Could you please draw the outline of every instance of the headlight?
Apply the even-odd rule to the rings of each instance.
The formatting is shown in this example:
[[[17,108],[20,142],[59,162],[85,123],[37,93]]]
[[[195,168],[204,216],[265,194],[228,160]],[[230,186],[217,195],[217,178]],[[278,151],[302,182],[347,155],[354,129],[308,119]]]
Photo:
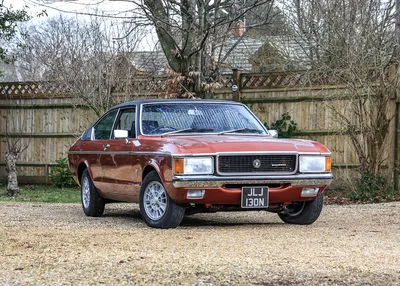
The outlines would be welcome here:
[[[302,172],[330,172],[331,170],[331,157],[319,156],[299,156],[299,171]]]
[[[177,174],[188,174],[192,175],[203,174],[213,174],[214,170],[213,165],[213,158],[211,157],[187,157],[185,158],[175,158],[174,161],[174,173]]]

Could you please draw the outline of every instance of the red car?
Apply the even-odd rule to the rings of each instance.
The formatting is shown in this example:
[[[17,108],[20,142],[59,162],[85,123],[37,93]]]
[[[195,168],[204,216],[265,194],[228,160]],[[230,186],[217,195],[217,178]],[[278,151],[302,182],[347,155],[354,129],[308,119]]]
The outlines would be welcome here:
[[[70,168],[76,180],[80,184],[83,210],[87,216],[102,216],[106,203],[120,201],[139,203],[141,215],[148,226],[159,228],[173,228],[178,226],[185,215],[203,212],[263,210],[277,213],[284,222],[296,224],[311,224],[318,218],[323,206],[323,191],[330,184],[333,177],[331,170],[331,153],[325,146],[315,141],[276,138],[277,131],[268,131],[252,112],[244,104],[228,101],[204,100],[144,100],[127,102],[113,107],[91,126],[82,135],[71,147],[68,154]]]

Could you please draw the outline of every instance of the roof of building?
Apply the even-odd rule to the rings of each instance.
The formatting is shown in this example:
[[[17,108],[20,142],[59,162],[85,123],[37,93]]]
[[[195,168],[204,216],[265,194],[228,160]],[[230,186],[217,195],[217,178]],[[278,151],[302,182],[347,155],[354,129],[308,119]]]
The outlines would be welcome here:
[[[300,69],[304,68],[309,65],[309,59],[305,49],[307,46],[305,42],[301,39],[297,37],[285,36],[272,36],[267,39],[267,42],[271,44],[283,57],[291,61],[296,63]]]
[[[308,58],[304,50],[304,42],[299,39],[287,36],[271,36],[264,40],[247,38],[239,39],[230,39],[223,45],[219,45],[217,51],[215,60],[216,62],[220,61],[222,67],[221,71],[223,74],[230,73],[232,69],[239,69],[244,72],[252,72],[252,63],[250,59],[266,44],[270,45],[278,52],[280,56],[293,64],[295,64],[298,69],[305,69],[308,65]],[[224,56],[229,53],[224,61]],[[218,60],[219,54],[221,54],[220,58]]]
[[[255,39],[242,38],[244,39],[237,38],[239,39],[230,39],[224,44],[218,45],[215,53],[216,57],[215,60],[217,63],[221,63],[221,73],[225,74],[228,73],[232,73],[232,69],[239,69],[245,72],[250,72],[252,68],[252,65],[249,60],[252,55],[263,45],[262,41]]]
[[[162,51],[145,51],[141,52],[133,52],[130,57],[131,61],[133,65],[137,70],[142,72],[151,74],[156,76],[165,74],[165,70],[168,63],[166,57]]]

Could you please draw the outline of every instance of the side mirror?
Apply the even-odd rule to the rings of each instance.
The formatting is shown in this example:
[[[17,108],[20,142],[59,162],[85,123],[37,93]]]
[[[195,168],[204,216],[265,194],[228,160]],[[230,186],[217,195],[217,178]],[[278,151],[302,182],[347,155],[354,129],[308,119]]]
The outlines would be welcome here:
[[[275,138],[278,138],[278,131],[276,130],[268,130],[269,134],[270,135]]]
[[[123,139],[128,138],[128,130],[114,130],[114,138],[117,139]]]

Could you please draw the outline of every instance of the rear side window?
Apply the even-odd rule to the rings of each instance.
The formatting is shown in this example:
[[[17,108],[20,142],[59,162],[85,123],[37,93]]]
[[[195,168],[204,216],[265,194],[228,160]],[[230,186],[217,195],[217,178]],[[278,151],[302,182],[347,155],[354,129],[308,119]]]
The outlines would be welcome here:
[[[122,110],[116,124],[115,129],[120,130],[127,130],[128,132],[128,137],[132,138],[136,137],[135,126],[135,118],[136,116],[135,109],[129,109],[125,110]]]
[[[110,139],[112,128],[117,114],[117,110],[114,110],[109,113],[102,118],[94,127],[94,139],[99,140],[105,140]]]

